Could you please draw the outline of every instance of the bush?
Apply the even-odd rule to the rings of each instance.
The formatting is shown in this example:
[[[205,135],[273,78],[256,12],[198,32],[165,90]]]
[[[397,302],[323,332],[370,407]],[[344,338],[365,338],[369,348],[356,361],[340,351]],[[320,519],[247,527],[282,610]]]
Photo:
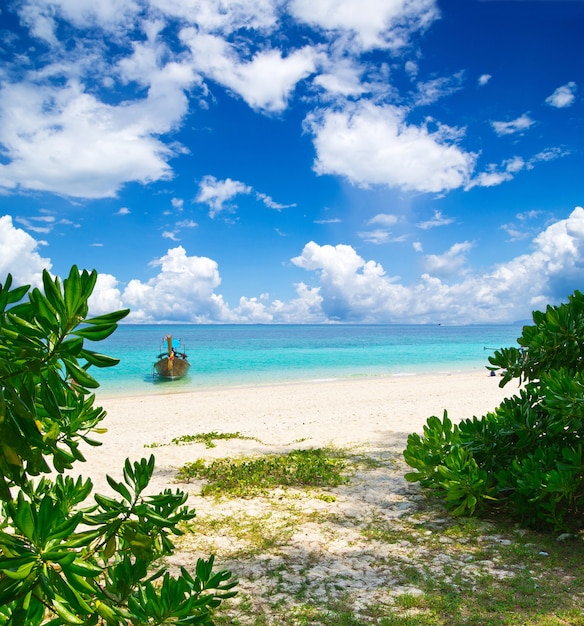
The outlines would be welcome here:
[[[13,288],[10,274],[0,289],[0,625],[117,624],[212,624],[212,611],[224,599],[234,595],[230,572],[213,572],[213,557],[199,560],[193,574],[182,568],[179,576],[171,577],[159,560],[175,549],[171,537],[181,534],[179,523],[192,519],[195,512],[184,506],[187,496],[179,491],[167,490],[157,495],[143,495],[154,470],[154,457],[124,464],[122,482],[107,476],[115,496],[94,495],[95,502],[88,502],[92,489],[91,480],[64,475],[76,462],[84,460],[79,444],[100,445],[92,436],[104,431],[98,427],[106,414],[101,407],[94,407],[95,397],[91,390],[100,386],[90,373],[90,367],[113,367],[117,360],[86,348],[85,340],[100,341],[112,334],[128,310],[88,319],[88,302],[98,275],[73,268],[64,283],[43,272],[43,291],[26,286]]]
[[[473,515],[499,508],[531,527],[546,527],[558,530],[577,530],[583,527],[584,487],[584,295],[577,290],[564,304],[533,313],[533,325],[524,326],[517,347],[502,348],[489,358],[491,370],[501,373],[500,387],[517,378],[521,386],[517,394],[507,399],[496,409],[481,418],[473,417],[453,426],[445,410],[443,418],[430,417],[421,435],[410,434],[404,455],[406,462],[416,471],[406,474],[406,478],[436,491],[458,515]]]

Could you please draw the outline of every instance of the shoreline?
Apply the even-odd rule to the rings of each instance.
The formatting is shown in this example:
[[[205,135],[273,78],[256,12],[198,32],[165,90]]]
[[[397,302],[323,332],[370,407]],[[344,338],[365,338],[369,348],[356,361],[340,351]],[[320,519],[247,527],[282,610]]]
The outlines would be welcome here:
[[[95,390],[97,401],[128,397],[159,396],[194,394],[210,391],[226,391],[251,388],[253,389],[277,386],[312,385],[323,383],[379,380],[410,379],[433,377],[476,375],[489,377],[486,363],[482,362],[466,365],[457,369],[451,367],[446,369],[442,364],[422,369],[414,368],[393,373],[364,373],[344,374],[337,372],[324,372],[320,375],[292,378],[266,378],[262,380],[225,380],[221,382],[213,382],[207,381],[201,385],[193,384],[193,376],[189,376],[184,379],[169,381],[156,379],[149,383],[144,382],[127,385],[115,390],[110,380]]]
[[[518,388],[512,382],[502,389],[498,386],[500,379],[485,372],[325,380],[311,382],[283,383],[140,395],[96,396],[96,403],[108,413],[100,425],[108,431],[95,437],[102,445],[95,447],[83,446],[83,452],[87,460],[76,467],[78,473],[92,477],[97,491],[106,487],[105,473],[120,478],[125,458],[134,461],[154,453],[156,464],[153,488],[158,490],[171,487],[174,474],[184,463],[202,458],[265,454],[309,447],[375,447],[389,445],[404,449],[409,433],[421,432],[428,418],[435,415],[441,418],[445,409],[453,422],[482,415],[496,408],[504,398],[514,394]],[[170,445],[172,440],[184,436],[211,432],[238,433],[245,437],[219,441],[216,448],[208,449],[202,444]]]

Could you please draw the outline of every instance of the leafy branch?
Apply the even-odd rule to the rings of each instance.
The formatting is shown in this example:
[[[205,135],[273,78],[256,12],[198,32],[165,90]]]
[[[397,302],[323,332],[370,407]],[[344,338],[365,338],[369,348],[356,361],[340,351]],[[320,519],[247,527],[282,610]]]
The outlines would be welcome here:
[[[214,572],[214,558],[199,559],[194,573],[182,568],[180,575],[173,578],[159,560],[174,551],[173,536],[181,535],[180,524],[192,520],[196,513],[185,505],[186,493],[168,490],[156,495],[145,495],[154,470],[154,456],[132,463],[126,460],[121,481],[106,477],[116,497],[95,494],[89,503],[93,488],[91,480],[62,474],[84,459],[79,444],[100,445],[92,436],[104,431],[100,426],[107,413],[95,405],[93,390],[100,386],[88,369],[115,366],[118,360],[86,348],[85,341],[100,341],[111,335],[128,310],[88,318],[88,301],[97,280],[96,272],[80,272],[75,266],[63,282],[43,271],[43,291],[26,286],[13,288],[10,274],[0,289],[0,626],[76,624],[90,625],[101,624],[212,624],[212,614],[222,601],[233,596],[236,582],[228,571]],[[58,472],[54,479],[50,478],[51,466]]]

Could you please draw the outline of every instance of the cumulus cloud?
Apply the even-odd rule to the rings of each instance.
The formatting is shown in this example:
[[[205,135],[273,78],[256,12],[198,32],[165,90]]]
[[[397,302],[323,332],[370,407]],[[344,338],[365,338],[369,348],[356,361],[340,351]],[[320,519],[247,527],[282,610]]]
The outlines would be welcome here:
[[[54,48],[43,66],[33,70],[24,63],[3,84],[0,93],[0,144],[4,157],[0,165],[0,190],[15,192],[28,188],[78,198],[103,198],[116,196],[124,185],[131,182],[146,184],[173,178],[172,159],[188,150],[172,139],[188,114],[202,106],[209,106],[209,83],[217,83],[261,113],[279,114],[286,110],[299,83],[310,83],[321,104],[335,102],[339,108],[318,111],[308,117],[306,127],[312,131],[317,157],[314,167],[318,173],[339,175],[359,185],[379,184],[411,191],[440,193],[465,186],[471,175],[477,157],[460,146],[464,132],[430,119],[420,123],[407,122],[408,110],[381,104],[391,91],[389,63],[372,65],[368,55],[374,49],[396,52],[411,44],[411,34],[422,32],[440,17],[436,0],[294,0],[287,3],[276,0],[144,0],[56,0],[49,5],[42,0],[24,0],[18,7],[19,17],[32,34]],[[426,105],[462,87],[463,73],[420,81],[410,100]],[[305,45],[296,48],[275,34],[289,20],[306,29]],[[510,122],[492,122],[498,135],[524,131],[533,123],[527,114]],[[79,29],[79,43],[58,39],[68,30],[63,25]],[[411,78],[418,78],[419,65],[413,59],[403,63]],[[556,103],[564,102],[561,90],[572,89],[572,82],[557,90]],[[358,98],[364,101],[351,105],[345,101]],[[365,153],[371,156],[370,163],[360,157]],[[20,72],[20,83],[10,80]]]
[[[136,0],[101,0],[97,2],[93,0],[54,0],[49,4],[43,0],[23,0],[20,12],[21,19],[30,29],[34,36],[52,45],[58,45],[58,39],[56,33],[59,19],[66,20],[79,28],[89,28],[97,26],[111,32],[122,32],[122,27],[131,27],[140,8]]]
[[[455,244],[443,254],[439,255],[427,255],[424,261],[424,268],[428,274],[444,278],[458,274],[466,262],[466,253],[474,247],[472,243],[467,241]]]
[[[316,272],[320,282],[321,307],[327,319],[348,322],[389,322],[400,314],[404,316],[411,298],[407,288],[394,284],[386,275],[382,266],[374,261],[364,261],[351,246],[340,244],[336,246],[326,245],[321,246],[311,241],[304,248],[301,255],[292,259],[293,264],[306,270]]]
[[[0,90],[0,139],[7,162],[0,164],[0,187],[13,191],[19,188],[46,191],[79,198],[115,197],[121,186],[130,180],[145,183],[171,177],[171,171],[167,161],[175,152],[155,137],[153,133],[161,131],[159,118],[153,123],[150,109],[151,101],[130,103],[123,106],[114,106],[102,103],[95,96],[85,92],[79,83],[72,81],[65,87],[59,89],[30,82],[18,84],[4,84]]]
[[[237,48],[221,37],[201,32],[193,27],[182,31],[181,40],[190,48],[194,65],[198,71],[242,97],[250,107],[271,112],[279,112],[286,108],[289,96],[298,82],[315,71],[317,51],[310,46],[295,50],[284,56],[280,50],[274,49],[263,50],[256,53],[251,60],[241,59]]]
[[[565,300],[575,289],[580,288],[584,280],[584,209],[578,206],[567,219],[555,222],[533,239],[533,252],[494,266],[490,271],[480,274],[467,271],[460,280],[446,283],[434,273],[449,268],[459,270],[471,245],[467,242],[453,246],[446,254],[432,260],[441,262],[420,277],[419,282],[406,287],[387,277],[384,268],[374,261],[366,261],[350,246],[321,246],[313,242],[306,245],[301,255],[291,260],[294,264],[316,274],[319,282],[319,294],[322,298],[322,308],[328,318],[349,321],[397,322],[402,321],[433,322],[437,320],[453,323],[488,322],[508,322],[528,317],[532,310],[544,308],[547,304]]]
[[[343,58],[336,58],[332,56],[328,59],[323,56],[320,60],[320,72],[313,80],[314,85],[323,89],[332,96],[356,97],[366,92],[370,88],[362,83],[362,78],[364,68],[353,59]]]
[[[355,40],[356,45],[363,49],[380,48],[390,48],[397,49],[407,45],[412,32],[425,29],[440,16],[435,0],[320,0],[316,3],[310,0],[291,0],[291,12],[299,20],[328,32],[342,32],[350,34]]]
[[[432,132],[427,125],[419,126],[410,125],[405,121],[406,111],[392,106],[377,106],[367,101],[337,111],[326,110],[308,117],[307,126],[313,134],[317,156],[314,167],[318,174],[338,174],[360,186],[383,185],[413,191],[438,193],[464,186],[472,171],[477,155],[466,152],[457,145],[456,141],[460,136],[460,131],[441,125]]]
[[[39,242],[23,230],[14,226],[11,216],[5,215],[0,218],[0,282],[4,282],[6,277],[10,273],[13,278],[13,284],[18,285],[30,284],[34,286],[42,286],[42,269],[51,270],[52,264],[50,260],[41,256],[38,251]]]
[[[132,311],[129,322],[286,322],[293,323],[334,321],[376,323],[441,321],[455,323],[508,322],[528,317],[532,311],[563,300],[584,283],[584,208],[578,207],[566,218],[553,223],[533,238],[531,252],[478,273],[465,265],[472,244],[468,242],[456,243],[442,254],[424,256],[425,270],[418,280],[406,285],[388,274],[383,266],[375,260],[366,260],[350,245],[320,245],[314,242],[306,244],[300,255],[290,259],[293,265],[304,270],[315,278],[317,284],[297,283],[296,297],[287,302],[270,299],[268,293],[257,296],[242,296],[234,308],[229,307],[219,292],[221,280],[217,263],[208,257],[189,256],[182,246],[170,249],[151,265],[159,271],[149,281],[131,280],[124,289],[112,275],[101,275],[90,303],[93,314],[129,307]],[[22,230],[14,227],[9,215],[0,218],[0,277],[12,272],[18,284],[39,284],[42,268],[51,269],[51,262],[37,254],[38,242]],[[422,253],[422,245],[414,244],[416,250]]]
[[[358,232],[358,236],[365,241],[371,243],[379,245],[381,244],[388,243],[391,239],[391,231],[384,229],[373,229],[375,230],[364,231]]]
[[[132,310],[129,321],[141,322],[158,321],[168,321],[197,323],[215,321],[234,321],[221,295],[216,294],[215,290],[221,283],[217,262],[205,257],[188,256],[182,245],[168,250],[163,257],[153,262],[153,267],[159,267],[160,271],[155,277],[144,283],[136,279],[130,281],[123,292],[122,299]]]
[[[492,76],[488,74],[484,74],[479,77],[478,82],[479,86],[483,86],[487,84],[490,80],[492,77]]]
[[[545,101],[549,105],[556,108],[564,108],[572,106],[574,103],[576,98],[577,86],[575,82],[572,81],[556,89]]]
[[[127,308],[123,301],[118,281],[112,274],[103,273],[98,275],[94,290],[88,302],[90,316],[96,316],[105,314]]]
[[[210,207],[209,213],[210,217],[214,217],[219,213],[231,207],[225,205],[239,194],[249,194],[253,191],[251,187],[239,181],[235,181],[229,178],[223,180],[219,180],[215,177],[207,174],[199,184],[199,191],[195,201],[206,204]]]
[[[271,0],[207,0],[203,2],[196,0],[150,0],[150,4],[168,17],[179,18],[187,22],[197,24],[200,29],[206,32],[218,32],[229,34],[239,29],[245,24],[245,28],[269,31],[274,27],[278,18],[278,3]]]

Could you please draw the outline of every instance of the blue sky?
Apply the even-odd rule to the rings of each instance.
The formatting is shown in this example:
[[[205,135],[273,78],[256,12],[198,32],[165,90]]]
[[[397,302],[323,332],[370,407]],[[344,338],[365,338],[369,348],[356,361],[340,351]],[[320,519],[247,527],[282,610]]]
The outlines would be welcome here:
[[[584,135],[584,0],[50,0],[11,0],[1,5],[0,24],[0,281],[10,272],[18,283],[38,284],[43,267],[63,277],[73,264],[100,272],[91,308],[95,314],[129,306],[133,322],[282,322],[463,323],[507,322],[529,318],[532,310],[565,300],[574,289],[584,289],[584,219],[582,182]]]

